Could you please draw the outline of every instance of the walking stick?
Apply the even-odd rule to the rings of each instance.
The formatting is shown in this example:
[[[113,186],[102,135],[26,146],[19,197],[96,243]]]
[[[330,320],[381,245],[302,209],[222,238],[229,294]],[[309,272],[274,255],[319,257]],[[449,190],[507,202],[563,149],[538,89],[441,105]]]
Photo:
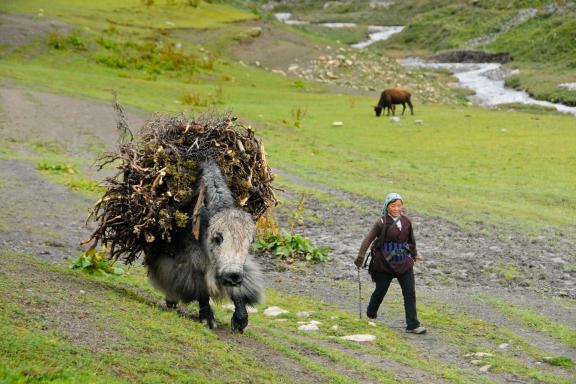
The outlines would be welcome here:
[[[357,272],[359,291],[359,308],[358,306],[359,314],[359,319],[362,319],[362,298],[361,287],[360,268],[357,268]]]

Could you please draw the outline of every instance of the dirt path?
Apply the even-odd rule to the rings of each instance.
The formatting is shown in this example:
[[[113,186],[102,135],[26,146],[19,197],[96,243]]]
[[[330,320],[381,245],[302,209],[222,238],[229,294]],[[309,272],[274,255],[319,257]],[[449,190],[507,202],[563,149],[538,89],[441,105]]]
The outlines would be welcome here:
[[[560,324],[572,326],[576,307],[558,305],[539,292],[561,296],[574,296],[574,271],[559,272],[557,266],[575,262],[575,254],[570,242],[571,237],[566,235],[553,246],[542,240],[533,242],[519,235],[506,239],[464,232],[452,224],[437,219],[410,213],[416,227],[420,251],[426,258],[416,266],[417,290],[424,301],[433,300],[446,304],[452,310],[510,329],[533,346],[553,355],[563,355],[576,359],[576,354],[573,349],[543,334],[520,325],[478,300],[477,295],[481,293],[495,296],[513,304],[532,308],[540,313],[544,312]],[[29,253],[55,264],[65,265],[80,252],[78,244],[90,231],[84,225],[84,218],[93,201],[43,178],[29,161],[5,156],[0,159],[0,200],[2,204],[0,219],[0,246],[5,250]],[[266,268],[266,283],[282,292],[308,295],[353,312],[357,312],[357,292],[353,285],[355,276],[351,264],[362,237],[378,214],[379,203],[300,179],[287,173],[282,174],[294,183],[323,191],[358,208],[345,208],[341,205],[319,201],[307,196],[305,222],[298,230],[312,238],[315,243],[333,248],[331,263],[308,266],[281,267],[276,260],[260,259]],[[116,132],[112,108],[104,103],[81,100],[6,86],[0,88],[0,140],[17,149],[22,156],[27,150],[26,143],[30,141],[57,141],[65,145],[70,155],[94,157],[94,148],[109,148],[115,144]],[[388,311],[386,298],[378,323],[393,328],[424,356],[431,356],[472,375],[478,374],[478,368],[465,357],[465,350],[446,339],[429,324],[430,334],[423,337],[404,334],[403,311]],[[232,336],[224,329],[216,334],[241,344],[255,356],[262,356],[273,366],[284,371],[296,382],[325,383],[326,378],[305,368],[291,358],[255,340]],[[388,368],[410,381],[427,382],[428,374],[402,364],[334,345],[325,345],[376,366]],[[359,372],[351,372],[346,366],[296,346],[291,346],[319,364],[358,382],[374,381]],[[511,263],[523,274],[517,280],[507,281],[496,273],[486,272],[500,261]],[[495,382],[531,382],[509,374],[488,372],[483,376]],[[278,220],[285,224],[298,194],[288,192],[284,197],[288,202],[285,208],[279,211]],[[83,318],[91,316],[70,307],[62,313]],[[364,273],[364,306],[372,285]],[[131,113],[128,118],[137,127],[143,118]],[[394,285],[389,293],[392,300],[401,296]],[[534,364],[530,357],[520,354],[519,359],[527,364]],[[549,367],[548,371],[566,377],[566,372]],[[58,327],[62,319],[56,318],[49,326]],[[549,261],[557,258],[565,263]],[[444,246],[443,241],[449,242],[451,247]]]

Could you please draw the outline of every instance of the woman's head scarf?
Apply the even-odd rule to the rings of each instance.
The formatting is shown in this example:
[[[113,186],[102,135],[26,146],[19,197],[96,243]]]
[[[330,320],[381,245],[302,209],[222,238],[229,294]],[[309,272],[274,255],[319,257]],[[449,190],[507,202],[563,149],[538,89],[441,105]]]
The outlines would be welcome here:
[[[389,193],[385,198],[384,203],[382,210],[382,215],[386,215],[387,213],[387,206],[392,202],[397,200],[401,200],[403,203],[403,200],[401,196],[397,193],[391,192],[393,193]]]

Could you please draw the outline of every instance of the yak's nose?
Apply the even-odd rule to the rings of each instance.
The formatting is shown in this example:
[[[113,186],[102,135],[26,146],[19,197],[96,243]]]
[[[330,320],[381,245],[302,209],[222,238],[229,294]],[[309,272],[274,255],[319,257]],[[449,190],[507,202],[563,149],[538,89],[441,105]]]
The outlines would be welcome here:
[[[225,285],[232,286],[236,286],[240,284],[242,282],[243,278],[242,274],[239,272],[228,272],[222,275],[222,280],[224,284]]]

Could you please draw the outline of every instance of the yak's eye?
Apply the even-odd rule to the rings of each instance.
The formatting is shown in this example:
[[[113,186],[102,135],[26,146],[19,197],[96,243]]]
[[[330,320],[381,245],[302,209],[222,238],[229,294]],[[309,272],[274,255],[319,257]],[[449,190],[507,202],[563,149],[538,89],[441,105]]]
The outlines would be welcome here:
[[[211,241],[217,245],[219,245],[223,242],[223,238],[222,234],[217,232],[218,233],[215,233]]]

